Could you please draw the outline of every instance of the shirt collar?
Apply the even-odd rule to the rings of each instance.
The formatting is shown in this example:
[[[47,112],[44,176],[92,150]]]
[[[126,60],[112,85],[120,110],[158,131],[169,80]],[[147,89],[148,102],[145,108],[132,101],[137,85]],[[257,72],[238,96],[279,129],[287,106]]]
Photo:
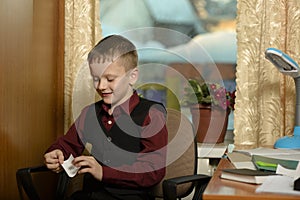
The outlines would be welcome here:
[[[136,91],[134,91],[132,96],[130,98],[120,105],[119,105],[114,108],[113,115],[117,116],[123,112],[124,112],[129,115],[138,104],[140,101],[140,99]],[[107,113],[111,106],[110,104],[104,104],[103,102],[102,106],[103,110]]]

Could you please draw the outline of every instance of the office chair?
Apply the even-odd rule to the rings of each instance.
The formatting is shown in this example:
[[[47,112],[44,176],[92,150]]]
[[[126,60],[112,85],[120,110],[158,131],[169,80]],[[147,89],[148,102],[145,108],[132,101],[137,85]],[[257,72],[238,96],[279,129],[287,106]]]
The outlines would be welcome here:
[[[167,124],[169,139],[167,150],[167,163],[171,163],[166,168],[166,174],[163,180],[157,185],[153,187],[152,194],[156,199],[174,200],[183,198],[193,193],[193,200],[197,200],[202,199],[202,194],[210,179],[210,176],[197,174],[197,144],[195,138],[195,133],[192,125],[186,116],[176,110],[168,109],[167,112]],[[30,200],[58,199],[64,199],[70,191],[69,187],[70,183],[74,178],[70,179],[64,171],[58,174],[53,173],[44,166],[19,169],[16,174],[19,193],[21,199],[25,199],[24,192]],[[47,191],[43,188],[47,186]]]
[[[210,179],[210,177],[206,175],[197,174],[197,163],[198,159],[197,152],[197,143],[195,139],[195,132],[191,123],[187,117],[180,112],[176,110],[172,109],[167,109],[167,120],[168,138],[167,159],[167,163],[171,161],[171,162],[166,168],[166,174],[162,182],[154,188],[154,197],[169,200],[181,199],[189,195],[194,191],[193,200],[197,200],[202,199],[202,194],[208,183]],[[183,153],[173,163],[172,161],[176,156],[179,152]]]
[[[17,184],[20,198],[22,200],[26,199],[35,200],[60,200],[64,199],[68,184],[69,178],[65,172],[61,172],[58,174],[54,173],[45,166],[38,166],[36,167],[30,167],[26,168],[18,169],[16,173]]]

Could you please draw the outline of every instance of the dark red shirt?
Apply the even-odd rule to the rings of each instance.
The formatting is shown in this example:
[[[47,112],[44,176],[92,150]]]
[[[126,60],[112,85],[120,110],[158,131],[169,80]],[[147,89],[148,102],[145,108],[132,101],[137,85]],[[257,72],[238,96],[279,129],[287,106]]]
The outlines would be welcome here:
[[[127,164],[121,166],[113,167],[103,164],[103,178],[102,182],[109,185],[113,185],[121,187],[132,188],[150,187],[160,182],[165,174],[167,136],[166,121],[166,113],[162,112],[161,109],[156,109],[155,107],[151,107],[148,114],[143,121],[140,136],[140,141],[141,151],[137,153],[136,159],[134,163],[129,165]],[[84,108],[80,115],[72,125],[66,134],[58,139],[47,151],[48,152],[56,149],[60,149],[63,151],[65,159],[67,159],[71,153],[75,157],[81,155],[84,149],[84,145],[81,139],[85,135],[84,130],[85,121],[89,106]],[[140,98],[135,91],[130,99],[115,108],[112,115],[108,114],[109,105],[107,105],[102,102],[100,110],[97,114],[106,130],[109,131],[115,125],[116,121],[121,114],[126,114],[130,117],[131,112],[135,109],[140,102]]]

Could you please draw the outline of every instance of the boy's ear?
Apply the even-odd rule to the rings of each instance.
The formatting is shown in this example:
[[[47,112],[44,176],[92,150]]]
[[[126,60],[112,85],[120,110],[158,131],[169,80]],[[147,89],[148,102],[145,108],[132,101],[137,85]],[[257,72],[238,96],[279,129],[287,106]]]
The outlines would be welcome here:
[[[136,68],[132,69],[132,71],[130,73],[130,84],[133,85],[137,82],[139,73],[137,72],[139,72],[137,68]]]

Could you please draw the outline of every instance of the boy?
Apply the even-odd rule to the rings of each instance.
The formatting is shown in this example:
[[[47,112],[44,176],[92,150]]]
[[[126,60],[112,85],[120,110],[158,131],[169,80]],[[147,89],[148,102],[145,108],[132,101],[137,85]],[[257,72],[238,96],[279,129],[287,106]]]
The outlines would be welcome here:
[[[112,35],[101,40],[91,51],[88,56],[89,69],[92,77],[95,89],[102,98],[102,100],[86,107],[82,111],[80,115],[65,135],[59,138],[46,152],[44,156],[45,163],[48,168],[55,172],[62,170],[61,164],[72,154],[75,158],[72,163],[79,168],[78,174],[85,174],[84,181],[83,190],[72,195],[71,199],[128,199],[132,200],[137,199],[152,199],[149,192],[152,187],[161,181],[165,174],[167,135],[165,122],[166,115],[165,108],[159,103],[147,100],[139,97],[133,87],[138,78],[138,58],[135,46],[130,41],[123,37],[118,35]],[[82,155],[86,144],[92,144],[91,156],[86,156]]]

